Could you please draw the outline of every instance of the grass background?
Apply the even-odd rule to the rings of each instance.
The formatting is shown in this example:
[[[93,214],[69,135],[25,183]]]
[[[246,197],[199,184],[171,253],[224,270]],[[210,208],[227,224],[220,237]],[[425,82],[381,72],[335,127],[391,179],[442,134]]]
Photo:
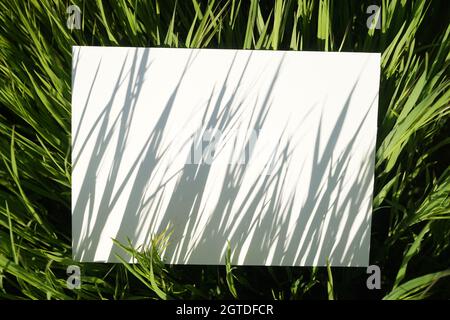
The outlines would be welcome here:
[[[449,76],[450,46],[450,14],[446,0],[339,1],[327,0],[232,0],[212,1],[182,0],[52,1],[27,1],[1,0],[0,8],[0,297],[8,299],[87,299],[192,298],[345,299],[374,298],[397,299],[450,298],[450,120],[450,83]],[[370,262],[381,267],[381,290],[368,290],[366,286],[367,273],[364,268],[238,267],[230,266],[167,266],[159,260],[158,249],[164,239],[155,239],[153,246],[142,252],[123,246],[138,257],[140,264],[77,264],[71,260],[71,238],[70,209],[71,181],[70,149],[71,45],[237,48],[251,49],[382,52],[375,187]],[[75,2],[82,11],[81,30],[67,29],[67,7]],[[81,266],[81,289],[69,290],[66,284],[68,265]],[[381,29],[367,28],[368,6],[373,4],[381,6]]]

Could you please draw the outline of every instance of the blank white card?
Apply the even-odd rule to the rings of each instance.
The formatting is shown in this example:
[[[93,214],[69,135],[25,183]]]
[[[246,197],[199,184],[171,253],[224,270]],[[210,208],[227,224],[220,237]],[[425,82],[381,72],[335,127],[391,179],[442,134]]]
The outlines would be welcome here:
[[[329,261],[332,266],[368,266],[369,255],[380,64],[380,55],[376,53],[351,53],[105,47],[73,47],[72,112],[72,246],[74,260],[86,262],[118,262],[116,254],[131,262],[131,258],[113,243],[112,239],[141,248],[148,246],[152,238],[166,230],[171,232],[168,245],[162,255],[165,262],[175,264],[224,264],[229,244],[232,263],[240,265],[303,266],[324,266]]]

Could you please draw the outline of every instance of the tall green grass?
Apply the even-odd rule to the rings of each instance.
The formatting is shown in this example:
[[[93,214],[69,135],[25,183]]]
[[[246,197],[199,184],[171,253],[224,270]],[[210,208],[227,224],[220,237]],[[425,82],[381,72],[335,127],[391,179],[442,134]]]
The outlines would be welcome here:
[[[450,87],[449,72],[450,50],[450,20],[446,1],[404,0],[381,1],[283,0],[164,1],[160,0],[74,1],[82,10],[81,30],[69,30],[66,25],[68,1],[26,1],[4,0],[0,4],[0,296],[10,299],[68,299],[207,298],[342,299],[362,297],[393,299],[450,298],[450,160]],[[134,255],[140,264],[80,264],[82,275],[81,289],[68,290],[66,267],[76,263],[71,260],[70,196],[71,176],[70,152],[71,45],[237,48],[279,50],[358,51],[382,53],[375,188],[370,262],[381,266],[382,278],[381,291],[370,291],[365,287],[366,271],[356,268],[282,268],[218,266],[167,266],[161,260],[157,252],[165,238],[154,239],[153,245],[142,251],[120,244],[124,250]],[[367,28],[367,7],[373,3],[381,6],[381,29]]]

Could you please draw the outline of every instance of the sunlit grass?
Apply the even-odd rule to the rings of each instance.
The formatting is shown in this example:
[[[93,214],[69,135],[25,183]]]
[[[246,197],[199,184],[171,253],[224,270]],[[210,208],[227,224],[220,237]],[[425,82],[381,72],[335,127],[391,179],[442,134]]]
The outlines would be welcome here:
[[[369,297],[399,299],[434,297],[449,298],[450,234],[450,151],[450,102],[449,62],[450,58],[450,20],[446,1],[381,1],[381,29],[367,29],[367,7],[377,1],[298,0],[148,1],[123,0],[113,1],[74,1],[82,10],[81,30],[69,30],[66,25],[68,1],[25,1],[4,0],[0,4],[0,296],[6,298],[54,299],[209,298],[239,298],[260,297],[280,299],[335,299]],[[124,246],[141,264],[82,264],[82,289],[68,290],[66,284],[66,267],[74,263],[71,258],[70,198],[71,175],[70,156],[71,45],[237,48],[249,49],[382,52],[374,208],[370,262],[381,266],[382,282],[380,293],[369,292],[365,286],[365,269],[232,267],[228,262],[226,267],[207,266],[199,267],[163,265],[153,246],[143,253]]]

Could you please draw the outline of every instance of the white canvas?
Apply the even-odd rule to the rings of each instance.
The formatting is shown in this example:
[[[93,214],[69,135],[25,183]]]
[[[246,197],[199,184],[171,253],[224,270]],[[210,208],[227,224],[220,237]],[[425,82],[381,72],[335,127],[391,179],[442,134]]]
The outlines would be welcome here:
[[[164,262],[176,264],[224,264],[229,242],[232,263],[240,265],[305,266],[325,266],[328,260],[332,266],[368,266],[369,255],[380,64],[380,55],[373,53],[349,53],[107,47],[73,47],[72,109],[72,224],[73,258],[78,261],[117,262],[116,254],[129,259],[111,240],[116,239],[127,245],[128,237],[134,247],[149,245],[152,238],[167,229],[171,231],[169,245],[163,253]]]

